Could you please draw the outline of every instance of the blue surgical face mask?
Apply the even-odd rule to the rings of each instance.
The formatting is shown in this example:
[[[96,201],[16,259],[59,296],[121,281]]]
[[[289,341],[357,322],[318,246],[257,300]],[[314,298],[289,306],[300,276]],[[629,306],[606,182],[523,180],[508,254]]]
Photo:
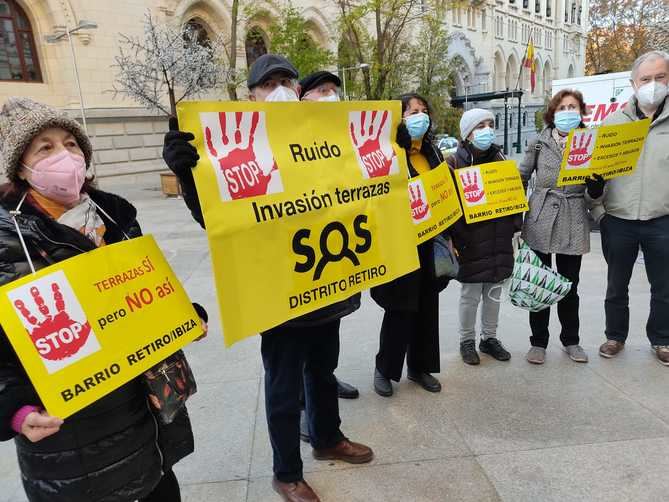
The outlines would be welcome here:
[[[491,127],[486,127],[481,129],[475,129],[473,132],[473,138],[472,143],[477,150],[483,151],[487,151],[491,146],[495,138],[495,134]]]
[[[425,134],[429,128],[430,120],[429,116],[425,113],[419,113],[408,116],[404,120],[407,128],[410,135],[413,140],[417,140],[422,138]]]
[[[555,113],[554,120],[555,126],[559,131],[563,133],[567,133],[573,129],[577,128],[580,124],[582,120],[581,114],[575,110],[563,110]]]

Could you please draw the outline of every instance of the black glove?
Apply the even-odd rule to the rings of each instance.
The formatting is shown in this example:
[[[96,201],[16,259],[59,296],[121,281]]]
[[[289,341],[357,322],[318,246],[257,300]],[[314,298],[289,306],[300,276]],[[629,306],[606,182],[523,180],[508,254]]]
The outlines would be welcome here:
[[[178,119],[175,117],[170,117],[169,122],[169,132],[164,136],[163,158],[170,169],[177,177],[182,188],[183,198],[193,217],[204,229],[205,225],[195,183],[192,170],[196,165],[199,159],[199,156],[195,147],[188,142],[194,140],[194,134],[179,131],[178,126]]]
[[[606,182],[602,176],[598,174],[593,173],[592,177],[585,179],[586,188],[588,195],[593,199],[598,199],[603,195]]]
[[[178,119],[175,117],[170,117],[169,122],[169,132],[165,134],[162,156],[170,170],[181,180],[192,181],[192,174],[191,169],[196,166],[199,156],[195,147],[188,142],[195,139],[193,134],[179,131]]]
[[[404,122],[400,122],[397,131],[396,139],[396,143],[402,148],[406,150],[410,150],[412,145],[412,139],[406,126]]]
[[[205,323],[208,322],[208,314],[205,308],[199,304],[195,302],[192,302],[193,307],[197,314]]]

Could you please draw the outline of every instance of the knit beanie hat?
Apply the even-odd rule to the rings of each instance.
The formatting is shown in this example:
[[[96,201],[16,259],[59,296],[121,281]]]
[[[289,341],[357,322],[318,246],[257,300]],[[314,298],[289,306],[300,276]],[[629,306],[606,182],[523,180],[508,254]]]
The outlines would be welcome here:
[[[467,111],[463,114],[460,120],[460,127],[461,139],[464,141],[480,123],[486,120],[492,120],[494,124],[494,114],[488,110],[479,108],[475,108]]]
[[[17,181],[20,168],[19,162],[29,144],[39,133],[49,128],[61,128],[73,134],[84,155],[87,168],[90,164],[92,155],[92,146],[88,137],[78,122],[55,109],[47,105],[23,97],[9,97],[0,111],[0,150],[1,154],[0,163],[10,181]]]

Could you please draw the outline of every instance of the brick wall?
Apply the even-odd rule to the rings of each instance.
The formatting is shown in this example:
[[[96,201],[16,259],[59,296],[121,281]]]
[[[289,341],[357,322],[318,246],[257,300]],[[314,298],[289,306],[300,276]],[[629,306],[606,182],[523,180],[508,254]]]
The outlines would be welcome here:
[[[97,177],[105,177],[156,171],[163,171],[167,169],[161,156],[164,135],[167,130],[167,118],[163,116],[156,116],[142,109],[95,109],[86,111],[88,130],[94,149],[94,165]],[[69,110],[68,114],[80,121],[80,113],[75,110]]]

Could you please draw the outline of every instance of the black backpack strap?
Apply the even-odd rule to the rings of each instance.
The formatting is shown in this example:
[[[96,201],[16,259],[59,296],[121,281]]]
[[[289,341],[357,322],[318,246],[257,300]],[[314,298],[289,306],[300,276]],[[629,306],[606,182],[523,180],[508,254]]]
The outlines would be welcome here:
[[[535,154],[534,161],[534,165],[535,171],[537,170],[538,166],[538,160],[539,154],[542,148],[542,144],[538,139],[534,146]]]

